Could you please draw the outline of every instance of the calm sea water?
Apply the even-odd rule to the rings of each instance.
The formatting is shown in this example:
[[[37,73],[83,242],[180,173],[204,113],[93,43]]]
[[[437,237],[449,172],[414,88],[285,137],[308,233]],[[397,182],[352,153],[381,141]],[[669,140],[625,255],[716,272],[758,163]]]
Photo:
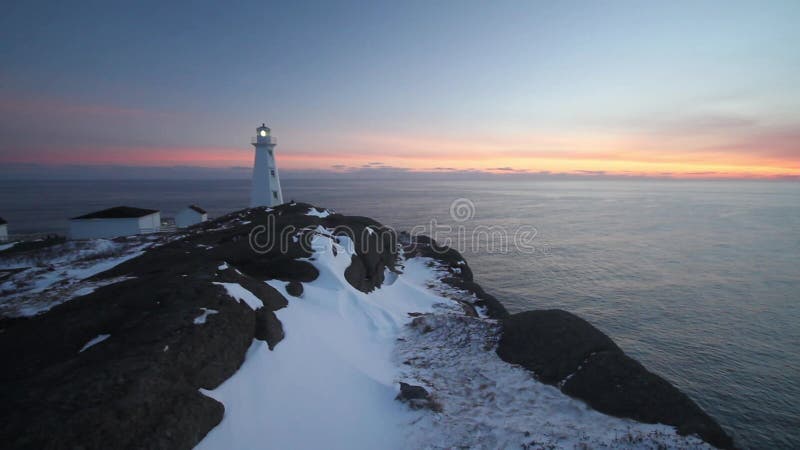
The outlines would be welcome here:
[[[534,249],[502,251],[502,242],[489,252],[485,240],[472,249],[468,239],[456,241],[475,272],[476,280],[515,312],[533,308],[561,308],[579,314],[613,337],[624,350],[684,390],[734,435],[739,445],[750,448],[800,448],[800,184],[772,182],[579,181],[510,182],[492,181],[285,180],[284,198],[310,202],[348,214],[367,215],[399,229],[431,228],[431,221],[456,227],[449,234],[439,227],[440,235],[455,238],[460,225],[467,239],[476,226],[485,226],[512,234],[520,227],[535,228]],[[165,217],[189,203],[197,203],[214,216],[247,206],[249,182],[233,181],[0,182],[0,215],[10,222],[10,233],[65,232],[68,217],[119,204],[161,209]],[[452,201],[465,197],[468,218],[465,222],[454,221],[449,211]]]

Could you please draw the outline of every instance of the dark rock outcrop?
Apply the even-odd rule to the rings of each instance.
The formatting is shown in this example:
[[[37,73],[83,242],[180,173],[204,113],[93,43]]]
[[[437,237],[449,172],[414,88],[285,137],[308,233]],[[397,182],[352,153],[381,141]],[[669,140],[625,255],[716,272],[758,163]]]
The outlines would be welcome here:
[[[285,298],[263,280],[277,279],[289,282],[292,288],[316,278],[319,272],[310,262],[299,259],[311,257],[310,241],[319,225],[336,230],[357,243],[349,279],[357,289],[368,291],[381,285],[385,268],[396,264],[396,242],[392,233],[377,233],[385,228],[370,219],[333,214],[324,218],[306,215],[312,205],[294,203],[270,209],[243,210],[181,231],[183,238],[165,237],[161,245],[92,278],[98,280],[120,277],[128,278],[59,305],[44,314],[28,318],[0,318],[0,359],[7,362],[0,374],[0,438],[4,447],[28,449],[78,448],[95,449],[120,448],[192,448],[223,418],[224,408],[219,402],[200,393],[198,389],[213,389],[237,371],[254,339],[265,340],[271,350],[279,344],[285,333],[275,311],[289,304]],[[246,303],[233,300],[219,283],[237,283],[255,295],[264,305],[254,311]],[[110,337],[82,351],[85,344],[103,334]],[[194,320],[211,310],[198,324]]]
[[[284,333],[282,325],[273,311],[263,307],[255,310],[255,325],[254,338],[268,342],[267,343],[271,351],[284,337]]]
[[[472,293],[477,298],[473,305],[486,308],[488,315],[493,318],[500,319],[508,316],[507,310],[495,297],[485,292],[483,288],[473,281],[473,274],[467,262],[457,250],[439,244],[428,236],[411,236],[404,234],[400,237],[406,257],[427,257],[435,260],[444,267],[449,269],[450,275],[442,279],[443,282],[457,289]]]
[[[503,331],[497,350],[498,355],[507,362],[521,365],[532,372],[543,382],[556,385],[566,394],[581,399],[599,412],[649,423],[661,423],[675,426],[681,434],[696,434],[716,447],[729,448],[733,446],[732,440],[719,425],[688,397],[666,380],[652,373],[627,355],[606,335],[578,316],[561,310],[540,310],[514,314],[502,320]]]
[[[287,281],[310,282],[317,278],[319,274],[318,270],[310,263],[306,261],[300,261],[287,257],[275,257],[273,258],[258,258],[238,260],[234,263],[239,270],[253,277],[260,279],[277,279]]]
[[[573,375],[564,384],[562,390],[569,395],[584,400],[595,409],[615,416],[628,417],[647,423],[663,423],[676,426],[680,434],[695,434],[717,447],[728,448],[733,446],[732,439],[723,431],[719,425],[688,397],[664,379],[650,372],[639,363],[621,352],[600,352],[590,356]]]
[[[255,326],[254,314],[246,305],[232,301],[221,287],[189,277],[162,276],[129,280],[102,288],[93,293],[58,306],[42,316],[8,322],[0,335],[0,358],[13,362],[0,372],[0,397],[3,403],[0,436],[5,445],[14,448],[188,448],[196,444],[223,416],[223,405],[197,392],[199,388],[213,389],[237,370],[252,339]],[[193,324],[201,306],[219,311],[201,325]],[[105,341],[81,351],[90,340],[103,334],[111,335]]]
[[[503,304],[492,295],[484,291],[480,285],[470,280],[466,280],[458,276],[448,277],[443,279],[444,282],[458,289],[461,289],[473,293],[477,299],[473,305],[485,308],[489,317],[500,319],[507,317],[509,314]]]
[[[299,282],[294,281],[287,283],[286,288],[287,293],[292,296],[297,297],[302,296],[303,292],[303,285]]]
[[[507,362],[518,364],[534,372],[541,381],[551,384],[556,384],[574,372],[589,355],[602,351],[621,351],[610,338],[587,322],[575,315],[562,310],[535,310],[512,315],[503,320],[503,333],[497,351],[498,355]]]
[[[442,412],[442,407],[429,393],[426,389],[420,386],[400,382],[400,393],[396,396],[396,400],[406,403],[413,409],[430,409],[437,412]]]
[[[415,385],[411,385],[400,381],[400,392],[397,397],[397,399],[402,401],[411,400],[424,400],[429,398],[430,396],[426,389],[420,386]]]
[[[386,268],[395,269],[398,251],[397,237],[395,232],[391,228],[385,227],[372,219],[364,217],[347,217],[346,221],[342,220],[343,216],[331,216],[326,226],[332,226],[335,235],[346,236],[352,241],[356,252],[351,258],[351,263],[345,272],[345,277],[350,284],[363,292],[370,292],[383,284]]]

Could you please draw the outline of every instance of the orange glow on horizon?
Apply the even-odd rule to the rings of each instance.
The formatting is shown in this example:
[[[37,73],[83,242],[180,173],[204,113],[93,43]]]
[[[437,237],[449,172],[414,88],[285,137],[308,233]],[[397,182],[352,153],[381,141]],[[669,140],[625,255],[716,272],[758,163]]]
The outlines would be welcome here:
[[[368,168],[391,168],[423,172],[479,171],[501,174],[514,173],[600,174],[611,175],[722,178],[767,178],[800,176],[800,162],[775,156],[771,153],[738,149],[722,151],[718,141],[674,138],[661,143],[635,137],[609,135],[575,136],[541,136],[494,139],[453,139],[363,135],[356,135],[333,141],[325,151],[303,151],[287,146],[278,146],[276,154],[279,166],[282,170],[323,170],[344,172]],[[244,146],[235,148],[197,147],[90,148],[26,151],[17,152],[16,156],[5,156],[0,162],[63,165],[188,166],[211,168],[250,167],[253,162],[253,150]],[[677,151],[673,148],[689,148],[694,150]]]
[[[608,175],[694,177],[753,178],[769,178],[789,176],[800,176],[800,169],[777,165],[772,165],[770,161],[680,162],[641,161],[622,159],[615,160],[542,157],[515,157],[499,159],[480,158],[444,159],[418,158],[379,158],[383,165],[369,165],[377,159],[373,156],[347,155],[347,158],[315,155],[279,155],[279,167],[286,169],[311,169],[330,170],[340,165],[341,172],[361,168],[370,168],[391,167],[408,169],[414,171],[459,171],[474,170],[495,173],[531,173],[544,172],[570,174],[602,173]]]

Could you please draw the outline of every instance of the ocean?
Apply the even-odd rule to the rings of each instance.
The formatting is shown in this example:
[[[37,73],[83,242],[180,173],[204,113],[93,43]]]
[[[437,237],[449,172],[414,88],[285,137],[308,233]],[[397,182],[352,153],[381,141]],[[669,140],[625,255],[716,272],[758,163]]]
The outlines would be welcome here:
[[[800,448],[800,295],[800,183],[753,181],[567,181],[376,179],[349,179],[344,174],[341,179],[284,179],[284,198],[313,203],[347,214],[370,216],[399,230],[432,233],[461,250],[474,272],[476,281],[514,312],[537,308],[561,308],[580,315],[611,336],[629,354],[682,389],[723,425],[743,448]],[[249,186],[248,180],[140,181],[0,181],[0,216],[9,221],[9,233],[65,233],[68,218],[110,206],[123,205],[160,209],[166,217],[195,202],[213,217],[248,206]]]

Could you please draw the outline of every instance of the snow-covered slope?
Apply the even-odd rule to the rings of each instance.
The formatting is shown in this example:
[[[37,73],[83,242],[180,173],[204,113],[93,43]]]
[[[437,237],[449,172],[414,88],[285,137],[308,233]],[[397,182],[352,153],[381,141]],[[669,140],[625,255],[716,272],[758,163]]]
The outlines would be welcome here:
[[[402,274],[387,271],[385,285],[370,293],[359,292],[348,283],[344,275],[354,253],[353,242],[345,236],[331,236],[330,231],[318,226],[312,241],[314,254],[309,260],[319,271],[318,279],[305,284],[301,298],[287,294],[284,282],[272,280],[269,284],[290,300],[288,307],[275,312],[283,325],[286,337],[271,352],[263,341],[254,340],[239,371],[216,389],[202,392],[226,405],[223,421],[198,444],[199,449],[250,448],[327,448],[331,449],[420,448],[707,448],[698,438],[679,436],[671,426],[647,424],[606,416],[538,381],[526,370],[503,362],[494,351],[498,337],[498,325],[492,319],[468,316],[453,298],[459,294],[440,282],[442,274],[434,260],[420,257],[404,260]],[[441,411],[411,409],[395,399],[400,381],[424,386],[441,406]]]
[[[311,262],[321,273],[315,281],[306,284],[301,298],[292,297],[285,291],[285,282],[273,281],[268,282],[290,301],[289,306],[276,312],[287,336],[271,352],[263,341],[254,340],[241,369],[218,388],[204,393],[225,404],[225,415],[220,425],[209,433],[197,448],[400,448],[408,431],[406,427],[416,415],[394,400],[397,390],[398,367],[391,358],[396,338],[409,320],[408,311],[431,311],[441,299],[424,288],[424,280],[410,275],[397,277],[394,282],[368,294],[358,291],[346,281],[344,274],[353,253],[351,240],[346,237],[332,237],[327,230],[319,228],[311,244],[315,252]]]
[[[156,239],[148,236],[133,236],[129,238],[119,238],[115,240],[101,239],[68,242],[51,247],[37,253],[34,258],[26,254],[19,256],[10,256],[0,260],[0,274],[7,275],[0,278],[0,315],[11,317],[24,317],[39,314],[75,297],[89,294],[97,288],[124,280],[120,278],[100,280],[87,280],[92,276],[112,268],[120,264],[143,254],[144,250],[154,245]]]

